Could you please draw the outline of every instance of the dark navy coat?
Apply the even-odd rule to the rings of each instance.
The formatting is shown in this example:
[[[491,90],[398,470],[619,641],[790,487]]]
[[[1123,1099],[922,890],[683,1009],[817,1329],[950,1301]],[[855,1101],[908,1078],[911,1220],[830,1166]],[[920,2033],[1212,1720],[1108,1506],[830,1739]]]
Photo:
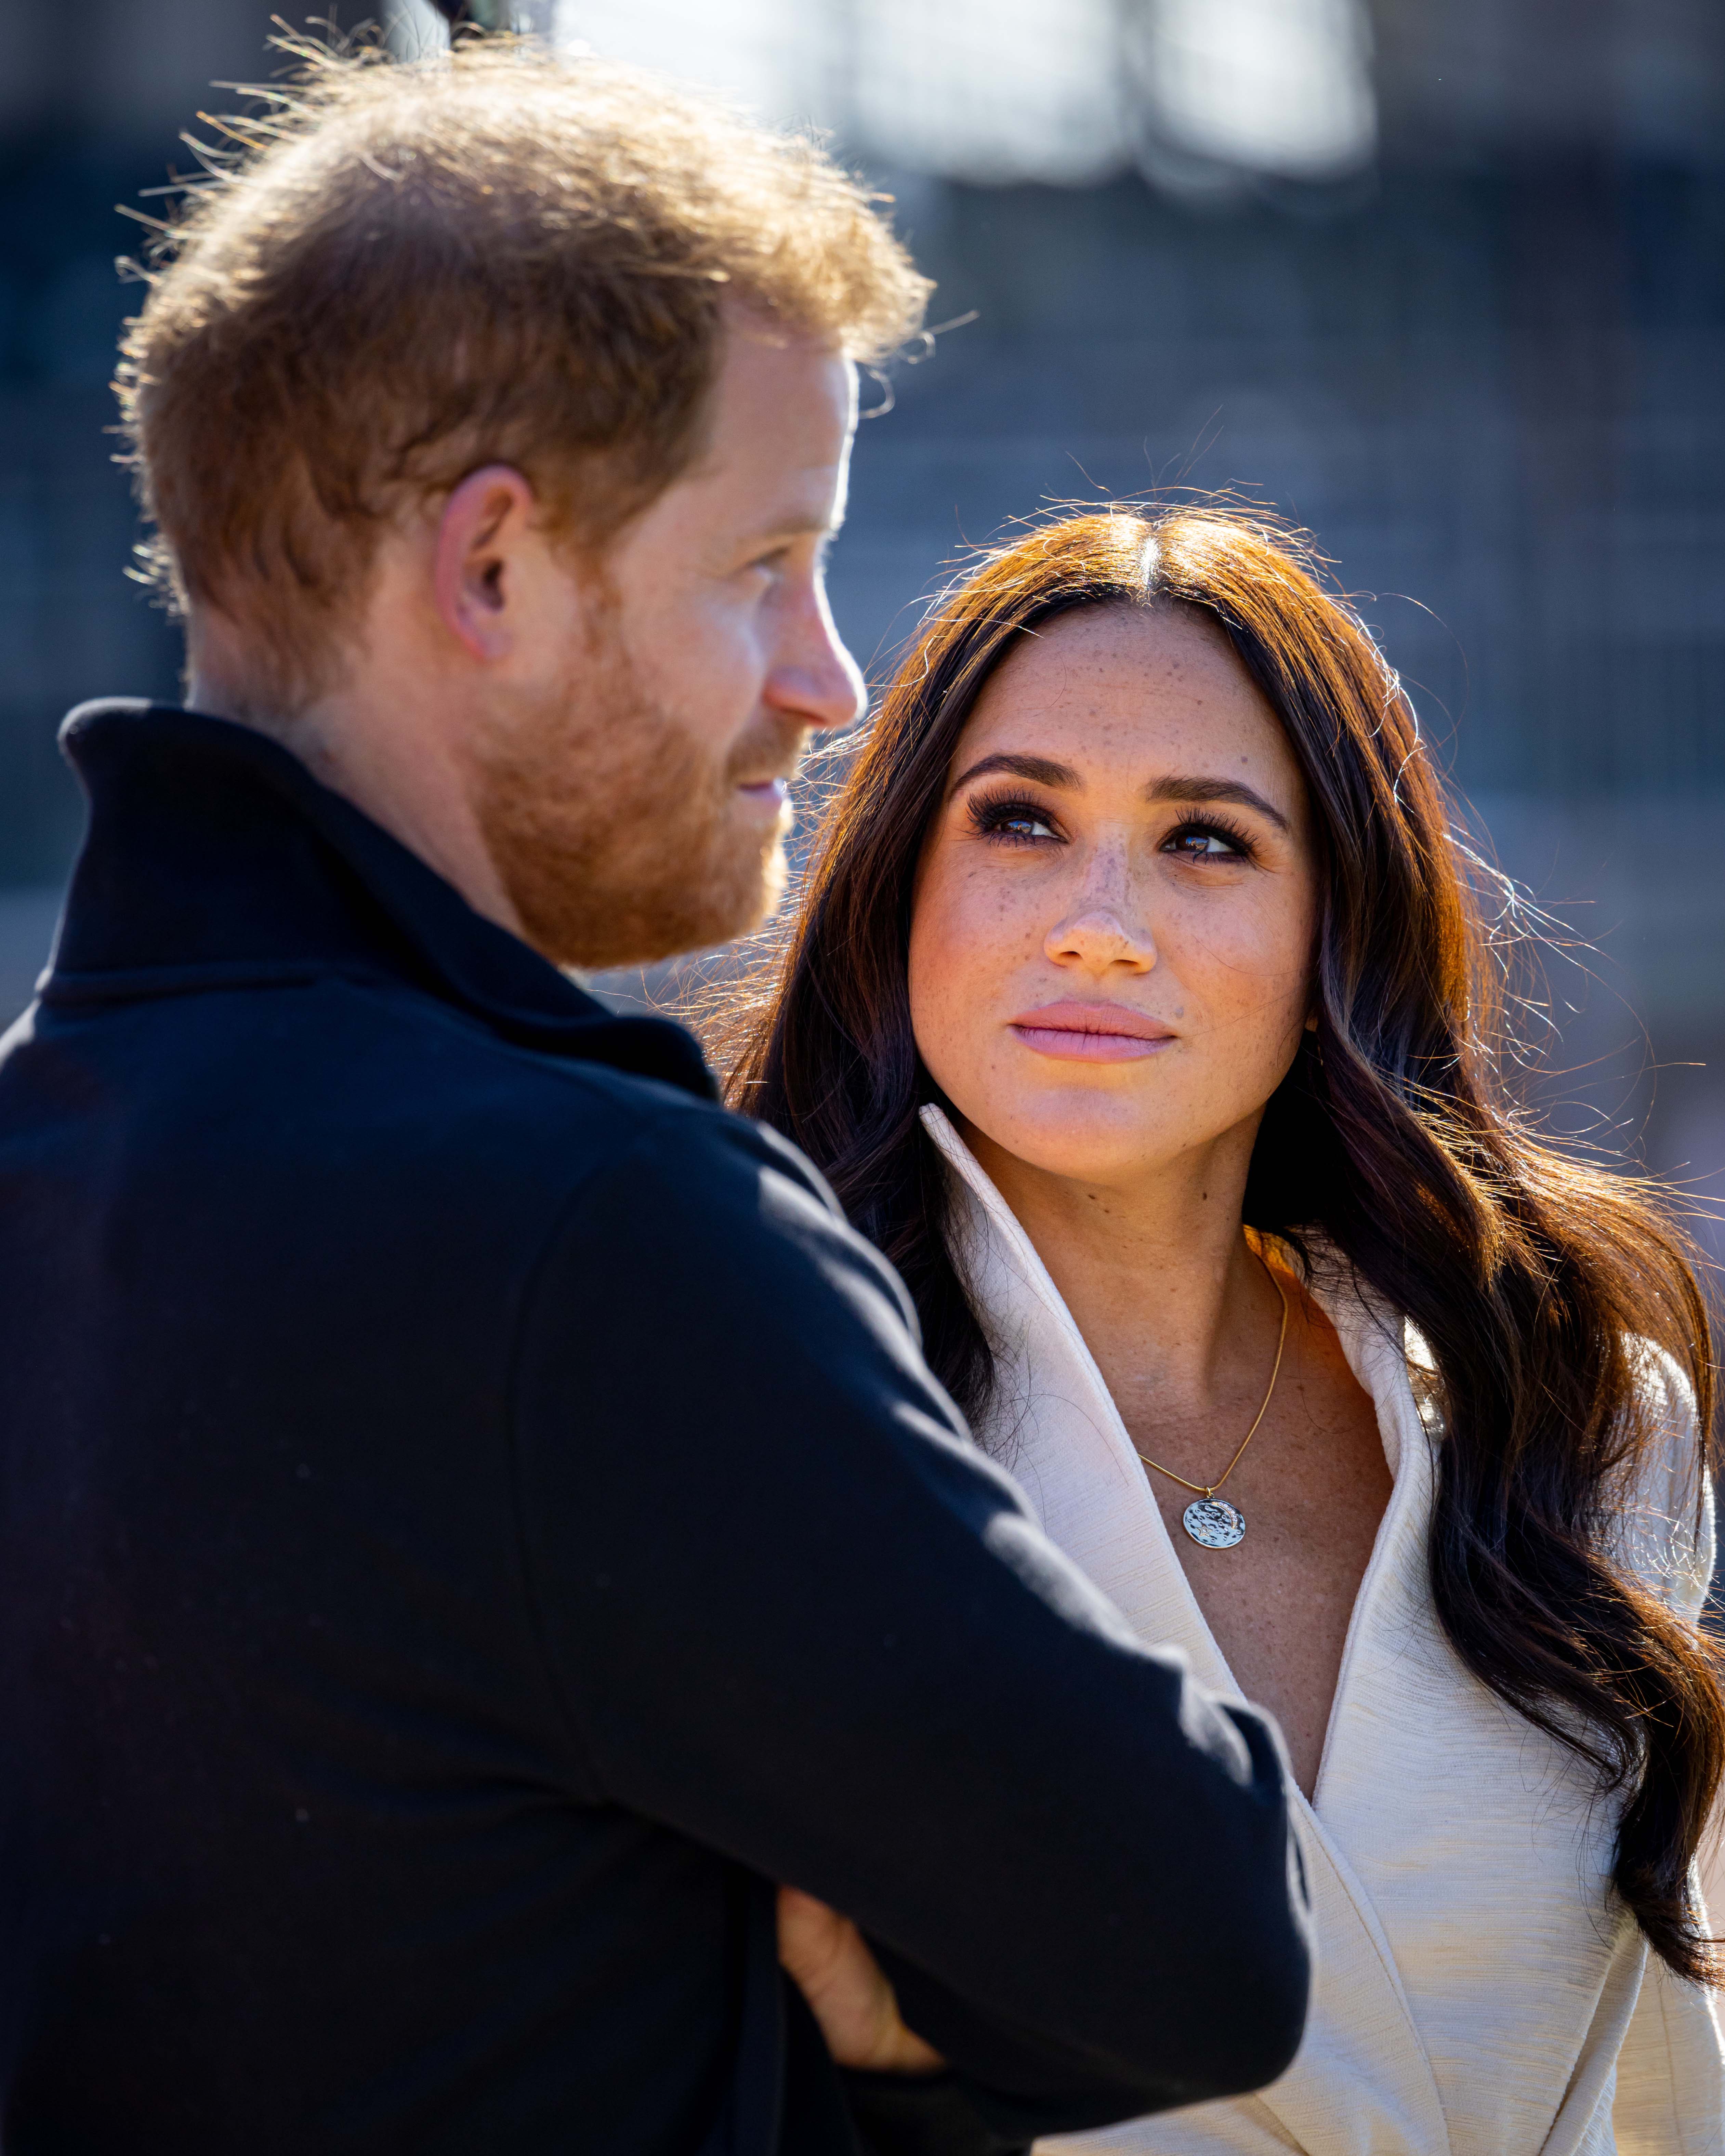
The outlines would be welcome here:
[[[1146,1645],[1042,1537],[1009,1479],[979,1455],[919,1357],[906,1295],[792,1147],[720,1108],[693,1041],[665,1021],[614,1017],[265,738],[218,719],[121,703],[75,713],[65,742],[91,799],[91,824],[49,973],[0,1053],[0,2126],[7,2155],[822,2156],[1009,2148],[1034,2133],[1240,2090],[1277,2074],[1300,2035],[1308,1958],[1275,1738],[1251,1712],[1216,1705]],[[773,1883],[786,1880],[850,1911],[878,1943],[911,2020],[953,2063],[928,2083],[839,2076],[773,1953]]]

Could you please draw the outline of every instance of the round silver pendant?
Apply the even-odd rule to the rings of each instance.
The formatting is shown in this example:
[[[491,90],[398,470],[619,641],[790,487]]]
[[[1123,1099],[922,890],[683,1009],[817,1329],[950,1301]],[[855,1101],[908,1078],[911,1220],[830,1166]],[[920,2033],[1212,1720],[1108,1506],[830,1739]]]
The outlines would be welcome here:
[[[1222,1549],[1235,1547],[1245,1538],[1245,1522],[1243,1513],[1231,1504],[1219,1498],[1197,1500],[1184,1509],[1182,1523],[1190,1537],[1206,1548]]]

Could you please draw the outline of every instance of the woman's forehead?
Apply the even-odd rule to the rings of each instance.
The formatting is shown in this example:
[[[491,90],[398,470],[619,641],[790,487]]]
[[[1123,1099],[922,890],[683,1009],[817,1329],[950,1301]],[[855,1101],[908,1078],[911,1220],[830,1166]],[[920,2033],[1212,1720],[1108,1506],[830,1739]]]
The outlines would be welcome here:
[[[1022,639],[986,682],[956,747],[954,772],[997,747],[1056,756],[1068,764],[1136,767],[1199,753],[1245,762],[1299,785],[1298,766],[1276,716],[1211,616],[1183,606],[1132,607],[1122,604],[1083,609],[1062,616]]]

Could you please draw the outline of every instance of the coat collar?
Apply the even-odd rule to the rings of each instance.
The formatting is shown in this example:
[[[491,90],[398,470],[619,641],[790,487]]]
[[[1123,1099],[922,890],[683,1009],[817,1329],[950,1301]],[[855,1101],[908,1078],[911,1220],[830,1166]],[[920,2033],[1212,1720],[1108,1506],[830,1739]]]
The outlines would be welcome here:
[[[464,1009],[513,1041],[551,1053],[605,1063],[712,1098],[714,1084],[695,1041],[680,1028],[658,1018],[619,1018],[520,940],[476,913],[446,880],[350,803],[319,783],[289,751],[249,727],[177,708],[129,699],[80,706],[62,727],[61,744],[90,799],[90,822],[42,995],[50,1005],[116,1000],[340,973],[405,983]]]

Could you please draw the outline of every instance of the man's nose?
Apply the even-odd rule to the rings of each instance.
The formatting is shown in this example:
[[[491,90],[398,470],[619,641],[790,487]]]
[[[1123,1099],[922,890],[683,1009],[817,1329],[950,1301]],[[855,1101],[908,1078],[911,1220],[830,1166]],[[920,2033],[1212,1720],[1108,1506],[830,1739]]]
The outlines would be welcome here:
[[[837,632],[823,588],[812,584],[786,612],[764,693],[768,705],[814,730],[829,731],[852,726],[867,711],[867,691],[861,671]]]

